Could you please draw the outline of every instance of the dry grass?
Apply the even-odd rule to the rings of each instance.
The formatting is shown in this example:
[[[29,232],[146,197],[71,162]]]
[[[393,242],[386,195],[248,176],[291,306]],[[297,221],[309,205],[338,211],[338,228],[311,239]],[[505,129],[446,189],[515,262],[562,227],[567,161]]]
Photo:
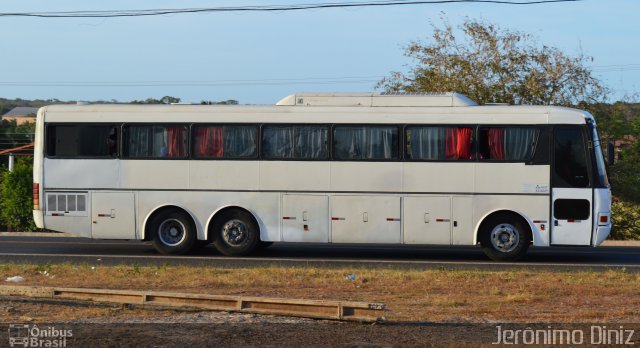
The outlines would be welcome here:
[[[18,285],[29,285],[175,291],[201,293],[315,299],[349,300],[386,303],[389,309],[387,319],[402,321],[438,321],[579,322],[599,321],[640,322],[640,275],[622,271],[594,272],[555,272],[511,271],[496,272],[439,270],[337,269],[271,267],[234,269],[162,265],[145,267],[134,265],[125,266],[79,265],[34,265],[0,264],[0,278],[19,275],[27,279]],[[0,311],[0,320],[8,320],[26,316],[47,315],[46,304],[23,304],[19,311]],[[73,317],[114,315],[113,308],[76,308],[62,316],[69,318]],[[355,280],[346,279],[348,274],[356,274]],[[131,311],[128,315],[144,315],[137,311]]]

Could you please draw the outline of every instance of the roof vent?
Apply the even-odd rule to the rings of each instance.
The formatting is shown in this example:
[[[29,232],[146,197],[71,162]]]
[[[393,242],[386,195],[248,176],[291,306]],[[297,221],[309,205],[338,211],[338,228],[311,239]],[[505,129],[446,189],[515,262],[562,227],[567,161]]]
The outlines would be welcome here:
[[[472,106],[478,105],[476,103],[464,95],[456,93],[299,93],[287,96],[276,103],[279,106],[352,106],[375,107],[449,107]]]

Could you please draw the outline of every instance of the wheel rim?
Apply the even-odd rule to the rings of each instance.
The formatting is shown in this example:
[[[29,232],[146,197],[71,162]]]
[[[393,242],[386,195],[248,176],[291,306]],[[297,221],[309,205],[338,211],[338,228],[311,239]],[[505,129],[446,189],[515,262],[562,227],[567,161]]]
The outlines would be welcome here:
[[[161,223],[158,229],[158,235],[160,240],[164,245],[173,247],[179,245],[185,240],[187,235],[185,226],[182,222],[176,219],[167,219]]]
[[[241,247],[249,242],[249,228],[246,223],[241,220],[234,219],[228,221],[224,224],[222,228],[222,232],[223,240],[229,245],[235,247]]]
[[[519,243],[519,239],[520,239],[518,231],[512,224],[498,224],[491,232],[491,242],[494,248],[499,251],[507,253],[515,250]]]

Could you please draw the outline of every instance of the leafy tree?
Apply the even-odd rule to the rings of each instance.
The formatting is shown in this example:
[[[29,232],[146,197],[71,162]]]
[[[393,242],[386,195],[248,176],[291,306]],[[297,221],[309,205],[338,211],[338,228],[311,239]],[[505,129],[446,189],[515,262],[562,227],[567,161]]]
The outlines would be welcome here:
[[[631,134],[628,139],[630,140],[630,145],[621,151],[617,163],[611,167],[609,171],[613,193],[619,197],[640,204],[640,117],[636,117],[633,121],[626,125]]]
[[[17,125],[15,120],[7,121],[3,120],[0,125],[0,150],[4,150],[18,147],[32,143],[34,138],[35,128],[35,123],[26,123],[21,125]],[[5,155],[0,157],[0,165],[7,165],[9,156]]]
[[[575,105],[579,102],[595,103],[604,100],[607,90],[586,65],[591,59],[583,54],[572,57],[555,48],[538,44],[531,35],[501,28],[493,24],[479,20],[467,19],[459,28],[463,34],[463,38],[459,39],[450,23],[444,21],[444,28],[435,27],[431,41],[414,41],[406,47],[405,54],[416,62],[408,74],[397,72],[379,82],[377,86],[389,92],[442,92],[455,91],[466,95],[480,104],[493,103],[559,105]]]
[[[76,103],[74,102],[64,102],[57,99],[51,99],[43,100],[39,99],[33,100],[25,100],[20,98],[12,99],[0,98],[0,114],[4,114],[9,111],[15,107],[21,106],[34,107],[40,107],[53,104],[59,104]]]
[[[623,201],[614,201],[612,204],[612,214],[611,216],[613,225],[613,229],[609,238],[616,240],[640,240],[640,205]]]
[[[202,100],[200,104],[203,105],[237,105],[240,103],[236,100],[230,99],[229,100],[219,101],[208,101]]]
[[[134,104],[162,104],[179,103],[181,99],[176,97],[169,96],[165,96],[159,99],[152,98],[148,98],[145,100],[134,100],[129,103]]]
[[[35,131],[35,123],[31,122],[18,125],[15,120],[7,121],[3,120],[0,126],[0,149],[8,149],[32,143]]]
[[[163,96],[165,97],[161,98],[161,102],[164,104],[179,103],[181,100],[182,99],[170,96]]]
[[[633,125],[640,117],[640,104],[634,102],[630,101],[618,101],[612,104],[602,103],[590,104],[582,103],[578,104],[578,108],[587,110],[596,118],[601,139],[604,143],[627,139],[638,138],[640,135],[640,127],[634,127]]]
[[[32,231],[36,229],[32,214],[33,205],[32,186],[32,164],[33,158],[29,157],[18,158],[14,166],[14,170],[10,173],[5,166],[0,175],[1,180],[0,187],[0,220],[7,226],[15,230],[24,231]]]

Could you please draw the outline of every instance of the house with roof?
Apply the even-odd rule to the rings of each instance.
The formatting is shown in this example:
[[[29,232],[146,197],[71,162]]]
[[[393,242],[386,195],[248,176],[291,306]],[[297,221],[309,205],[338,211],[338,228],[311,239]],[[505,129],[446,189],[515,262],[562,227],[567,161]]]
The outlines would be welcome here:
[[[21,125],[27,123],[35,123],[36,119],[36,116],[38,109],[37,107],[15,107],[8,112],[2,115],[2,121],[6,121],[11,122],[9,121],[15,120],[17,125]]]

